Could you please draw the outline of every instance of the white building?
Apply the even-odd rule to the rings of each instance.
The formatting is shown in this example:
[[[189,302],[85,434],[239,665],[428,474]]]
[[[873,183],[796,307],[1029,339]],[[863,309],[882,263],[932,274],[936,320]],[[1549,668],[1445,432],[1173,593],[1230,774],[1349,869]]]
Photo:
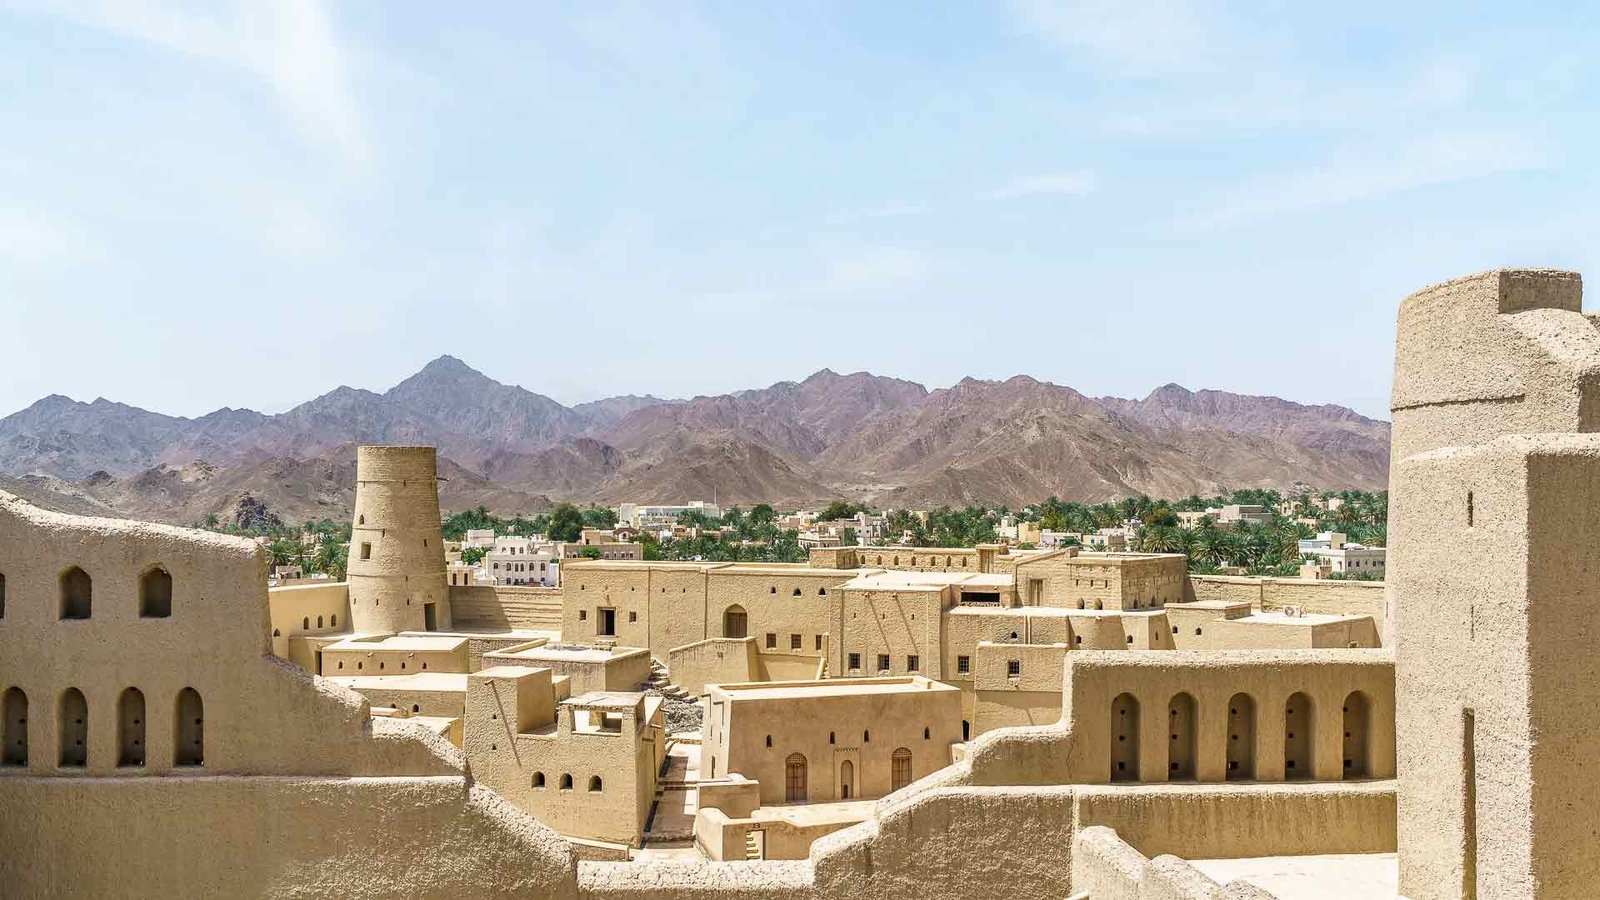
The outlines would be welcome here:
[[[540,585],[553,587],[559,585],[559,558],[553,548],[537,545],[529,538],[508,536],[494,538],[493,546],[486,552],[481,563],[482,572],[496,585]]]
[[[1322,532],[1312,539],[1299,540],[1300,553],[1311,555],[1330,569],[1332,573],[1349,575],[1366,574],[1384,575],[1386,566],[1386,548],[1370,547],[1355,543],[1347,543],[1345,534],[1338,532]]]
[[[627,503],[620,504],[618,508],[618,522],[639,528],[674,524],[682,513],[690,511],[699,512],[710,518],[719,519],[723,513],[719,505],[708,501],[694,501],[683,505],[654,505]]]

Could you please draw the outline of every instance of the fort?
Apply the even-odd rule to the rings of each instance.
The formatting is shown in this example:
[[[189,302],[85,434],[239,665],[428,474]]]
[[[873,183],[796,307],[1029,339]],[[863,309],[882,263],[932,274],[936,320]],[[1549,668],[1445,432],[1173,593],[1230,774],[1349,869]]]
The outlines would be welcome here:
[[[267,559],[254,542],[173,527],[56,514],[0,494],[0,895],[667,898],[966,898],[994,895],[1088,898],[1588,898],[1600,882],[1600,836],[1592,826],[1600,784],[1584,754],[1600,727],[1589,703],[1600,676],[1581,652],[1600,625],[1590,600],[1600,588],[1600,318],[1584,315],[1576,273],[1500,269],[1426,288],[1401,303],[1398,324],[1387,583],[1188,576],[1182,555],[1008,548],[816,547],[805,564],[668,563],[621,559],[564,561],[560,588],[451,584],[441,532],[433,449],[361,447],[348,581],[266,589]]]

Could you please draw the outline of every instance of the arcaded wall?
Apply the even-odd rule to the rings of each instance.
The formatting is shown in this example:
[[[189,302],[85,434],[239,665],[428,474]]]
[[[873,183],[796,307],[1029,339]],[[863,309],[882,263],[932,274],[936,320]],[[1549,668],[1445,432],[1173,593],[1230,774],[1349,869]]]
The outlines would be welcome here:
[[[153,524],[70,516],[43,511],[0,493],[0,565],[5,566],[6,606],[0,625],[0,695],[13,687],[27,697],[27,772],[56,775],[63,746],[82,740],[83,765],[65,771],[127,778],[182,769],[180,750],[194,750],[192,739],[179,733],[198,717],[203,768],[208,773],[289,774],[443,774],[448,771],[418,743],[372,739],[365,703],[355,693],[316,683],[306,671],[272,654],[264,555],[252,541]],[[126,693],[131,689],[143,700],[142,766],[119,766],[128,729],[117,728]],[[158,570],[170,577],[170,608],[164,617],[140,614],[143,578]],[[87,618],[61,618],[68,583],[81,583],[79,572],[87,579]],[[86,713],[84,725],[61,715],[68,698],[82,694]],[[199,694],[199,716],[179,716],[179,696],[187,689]],[[0,766],[0,779],[13,769]]]

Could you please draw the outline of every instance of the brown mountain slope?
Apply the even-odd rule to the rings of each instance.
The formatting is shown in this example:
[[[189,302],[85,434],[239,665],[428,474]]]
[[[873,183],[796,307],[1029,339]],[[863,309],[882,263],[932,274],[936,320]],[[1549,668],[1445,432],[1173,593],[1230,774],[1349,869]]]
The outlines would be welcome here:
[[[92,479],[80,486],[96,502],[134,518],[183,524],[201,522],[210,514],[226,520],[242,498],[250,497],[286,523],[325,518],[341,521],[352,516],[355,481],[355,445],[344,445],[312,459],[269,458],[262,462],[222,469],[201,461],[178,467],[160,465],[123,479]],[[500,487],[442,457],[439,464],[441,506],[452,511],[484,505],[497,512],[540,512],[551,506],[547,498]]]
[[[1170,496],[1246,485],[1285,488],[1301,481],[1324,487],[1384,488],[1387,480],[1389,425],[1342,408],[1165,385],[1139,400],[1088,397],[1070,388],[1019,375],[1001,382],[969,379],[931,393],[916,383],[859,372],[845,376],[824,369],[801,381],[678,402],[631,395],[569,407],[522,388],[500,384],[452,357],[442,357],[382,394],[343,386],[276,416],[226,408],[194,420],[169,417],[102,400],[87,404],[52,396],[0,421],[0,472],[81,480],[100,470],[112,474],[81,489],[96,501],[131,510],[214,510],[229,496],[270,489],[289,515],[316,514],[344,503],[326,459],[350,443],[426,443],[463,466],[457,481],[479,480],[475,493],[497,508],[534,507],[546,498],[674,501],[713,495],[730,502],[828,500],[839,496],[893,503],[978,502],[1015,504],[1051,495],[1083,500],[1141,493]]]

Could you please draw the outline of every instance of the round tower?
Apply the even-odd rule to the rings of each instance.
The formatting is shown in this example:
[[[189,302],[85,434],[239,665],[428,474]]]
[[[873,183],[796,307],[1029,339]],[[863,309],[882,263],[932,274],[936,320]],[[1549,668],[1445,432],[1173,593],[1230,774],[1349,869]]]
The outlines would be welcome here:
[[[360,634],[449,629],[451,625],[446,568],[437,485],[436,449],[432,447],[362,446],[358,448],[355,511],[347,571],[352,629]]]

